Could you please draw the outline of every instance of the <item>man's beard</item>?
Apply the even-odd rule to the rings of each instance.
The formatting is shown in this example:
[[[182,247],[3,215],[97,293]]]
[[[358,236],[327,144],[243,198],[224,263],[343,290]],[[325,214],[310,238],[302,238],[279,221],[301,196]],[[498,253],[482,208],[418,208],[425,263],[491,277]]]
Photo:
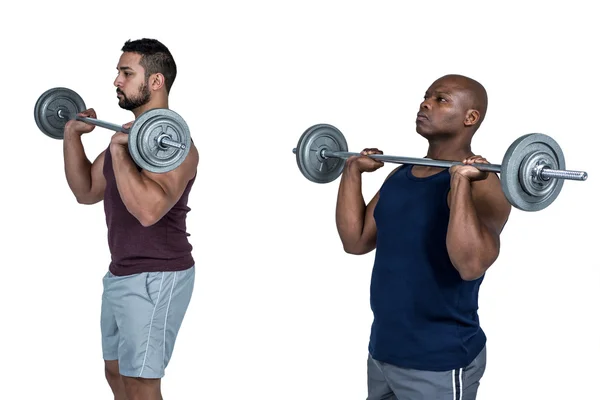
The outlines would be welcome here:
[[[132,110],[140,107],[148,103],[150,99],[151,94],[146,84],[142,83],[139,88],[139,93],[136,97],[129,98],[121,91],[117,89],[117,93],[121,94],[123,97],[119,102],[119,106],[124,109],[131,111]]]

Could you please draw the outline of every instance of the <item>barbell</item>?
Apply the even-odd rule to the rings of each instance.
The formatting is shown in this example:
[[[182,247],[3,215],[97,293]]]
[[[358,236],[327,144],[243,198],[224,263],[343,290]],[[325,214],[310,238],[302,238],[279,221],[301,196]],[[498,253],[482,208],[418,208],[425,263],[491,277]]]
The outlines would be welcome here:
[[[501,165],[477,163],[471,165],[483,171],[500,173],[503,192],[508,201],[515,207],[524,211],[539,211],[549,206],[561,192],[564,180],[586,181],[587,172],[565,170],[565,160],[563,152],[557,142],[549,136],[541,133],[530,133],[517,138],[506,151]],[[340,130],[329,124],[317,124],[308,128],[301,136],[294,151],[298,167],[305,178],[316,183],[328,183],[337,179],[343,172],[345,159],[361,154],[349,152],[345,137]],[[426,158],[416,158],[377,154],[367,156],[385,162],[447,168],[463,164],[458,161],[439,160]]]
[[[37,100],[34,109],[34,118],[39,129],[46,135],[54,139],[64,140],[64,128],[67,122],[73,119],[118,132],[129,133],[128,144],[129,152],[133,160],[139,167],[154,173],[165,173],[177,168],[185,159],[189,151],[191,143],[191,137],[189,129],[183,118],[174,111],[163,108],[152,109],[145,112],[135,119],[130,129],[126,129],[119,125],[92,118],[77,115],[87,109],[83,100],[75,91],[62,87],[56,87],[45,91]]]

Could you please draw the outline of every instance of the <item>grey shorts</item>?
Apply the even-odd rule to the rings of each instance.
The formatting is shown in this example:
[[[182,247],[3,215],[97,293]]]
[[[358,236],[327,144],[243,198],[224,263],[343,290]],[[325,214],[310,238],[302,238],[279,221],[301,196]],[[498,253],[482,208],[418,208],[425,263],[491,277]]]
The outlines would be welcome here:
[[[162,378],[173,352],[175,341],[192,296],[195,276],[195,266],[183,271],[169,272],[148,272],[126,276],[116,276],[109,272],[103,277],[103,291],[101,311],[101,331],[103,356],[104,360],[118,360],[121,375],[130,377],[153,378]]]
[[[486,350],[485,346],[475,359],[467,367],[448,371],[426,371],[401,368],[374,360],[369,353],[368,362],[368,395],[367,400],[475,400],[478,388],[486,367]]]

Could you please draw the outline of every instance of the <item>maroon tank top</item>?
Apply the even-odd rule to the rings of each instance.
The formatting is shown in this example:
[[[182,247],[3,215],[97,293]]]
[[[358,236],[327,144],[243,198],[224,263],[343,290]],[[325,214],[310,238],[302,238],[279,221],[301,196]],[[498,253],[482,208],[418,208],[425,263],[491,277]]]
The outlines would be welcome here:
[[[187,205],[189,194],[196,177],[190,180],[180,199],[165,216],[152,226],[144,227],[126,208],[120,196],[117,186],[112,164],[110,148],[105,153],[103,172],[107,184],[104,195],[104,206],[108,231],[108,244],[111,255],[109,270],[112,274],[119,276],[129,275],[144,272],[169,271],[178,271],[188,269],[194,265],[194,260],[191,253],[192,247],[188,240],[189,235],[186,230],[186,216],[190,209]]]

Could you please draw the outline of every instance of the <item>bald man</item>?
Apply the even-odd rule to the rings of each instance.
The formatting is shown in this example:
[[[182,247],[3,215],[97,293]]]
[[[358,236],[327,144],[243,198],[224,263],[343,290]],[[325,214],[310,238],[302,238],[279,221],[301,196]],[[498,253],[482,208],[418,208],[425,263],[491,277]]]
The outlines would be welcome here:
[[[371,285],[371,306],[374,316],[368,350],[368,400],[389,399],[416,400],[472,400],[476,398],[478,388],[486,366],[486,337],[478,321],[478,291],[486,272],[499,255],[500,235],[508,219],[511,207],[504,195],[497,175],[480,171],[469,164],[489,162],[471,150],[471,140],[483,121],[487,110],[487,93],[483,86],[473,79],[459,75],[447,75],[437,79],[427,90],[416,118],[416,131],[429,142],[426,158],[461,161],[464,165],[448,168],[402,165],[393,170],[368,205],[364,201],[361,189],[362,172],[374,172],[383,166],[382,162],[369,158],[370,154],[383,154],[379,149],[366,149],[358,156],[348,158],[341,178],[336,209],[336,224],[346,253],[361,255],[376,249]]]

